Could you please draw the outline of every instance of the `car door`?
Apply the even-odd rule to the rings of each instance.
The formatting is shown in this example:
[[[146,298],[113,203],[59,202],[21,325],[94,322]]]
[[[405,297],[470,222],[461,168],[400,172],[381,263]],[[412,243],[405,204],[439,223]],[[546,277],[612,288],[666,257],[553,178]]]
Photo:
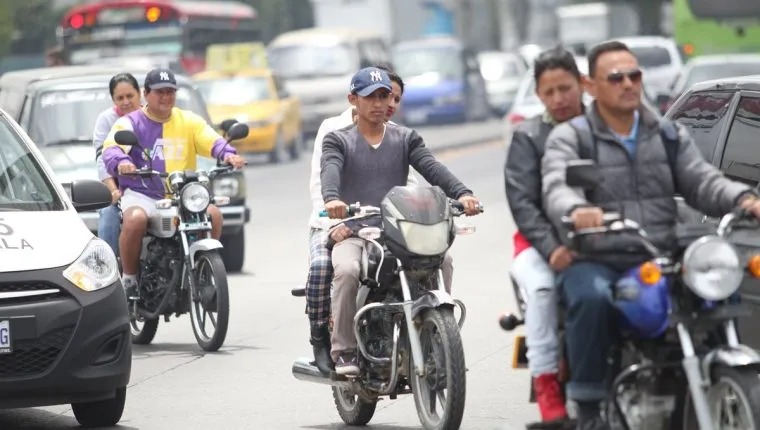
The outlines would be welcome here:
[[[726,176],[734,180],[740,181],[754,187],[760,183],[760,121],[760,92],[744,91],[740,93],[738,103],[732,114],[720,160],[719,166]],[[747,275],[741,286],[742,300],[752,307],[753,315],[739,320],[740,335],[743,342],[756,349],[760,349],[760,331],[756,330],[760,322],[760,280]],[[737,247],[742,254],[753,254],[760,253],[760,233],[744,231],[739,231],[731,238],[737,243]]]

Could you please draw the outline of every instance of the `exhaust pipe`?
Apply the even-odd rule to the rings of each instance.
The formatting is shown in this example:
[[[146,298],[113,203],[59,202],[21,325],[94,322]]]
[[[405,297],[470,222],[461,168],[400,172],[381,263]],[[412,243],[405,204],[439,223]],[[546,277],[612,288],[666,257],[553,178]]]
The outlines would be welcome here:
[[[333,371],[330,375],[325,375],[320,372],[319,369],[306,358],[299,358],[292,364],[292,373],[296,379],[309,382],[323,384],[345,389],[350,390],[354,384],[350,381],[345,379],[341,380],[335,379],[337,377]]]

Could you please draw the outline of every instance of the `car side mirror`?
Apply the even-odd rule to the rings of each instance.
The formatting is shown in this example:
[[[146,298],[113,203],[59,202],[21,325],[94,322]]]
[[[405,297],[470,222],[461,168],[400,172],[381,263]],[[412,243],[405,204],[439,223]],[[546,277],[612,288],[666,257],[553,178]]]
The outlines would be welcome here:
[[[222,121],[220,125],[220,129],[225,133],[228,133],[232,126],[238,122],[236,119],[225,119],[227,120]]]
[[[231,126],[227,132],[227,137],[228,141],[240,139],[247,137],[249,133],[249,128],[247,124],[236,122]]]
[[[120,130],[115,133],[114,138],[117,144],[127,146],[132,146],[139,145],[138,139],[134,132],[130,130]]]
[[[566,183],[572,187],[580,187],[587,190],[595,188],[602,183],[602,178],[601,173],[593,160],[571,160],[566,167]]]
[[[86,179],[81,180],[76,180],[71,183],[62,184],[64,188],[68,193],[77,212],[83,212],[101,209],[107,207],[112,204],[112,198],[109,189],[101,181]]]

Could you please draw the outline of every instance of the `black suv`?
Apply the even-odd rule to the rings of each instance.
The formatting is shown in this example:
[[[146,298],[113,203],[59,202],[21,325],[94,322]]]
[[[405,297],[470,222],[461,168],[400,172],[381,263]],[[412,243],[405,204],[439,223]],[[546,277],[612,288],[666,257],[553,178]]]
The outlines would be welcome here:
[[[756,187],[760,181],[760,75],[709,81],[695,85],[677,99],[664,116],[668,119],[675,120],[688,128],[697,145],[707,160],[721,169],[727,177]],[[760,350],[760,332],[756,329],[760,312],[760,280],[747,277],[740,288],[743,300],[752,306],[753,315],[740,321],[740,335],[744,343]]]

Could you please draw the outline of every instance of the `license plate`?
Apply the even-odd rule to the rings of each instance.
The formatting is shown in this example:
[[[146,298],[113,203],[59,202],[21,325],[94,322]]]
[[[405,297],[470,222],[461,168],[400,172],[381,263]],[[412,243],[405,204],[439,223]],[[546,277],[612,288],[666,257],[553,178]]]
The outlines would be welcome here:
[[[0,354],[6,354],[12,352],[11,338],[10,329],[10,323],[8,320],[0,321]]]
[[[427,121],[427,112],[423,110],[413,110],[415,111],[410,111],[406,113],[405,117],[407,122],[412,123],[423,123]]]

